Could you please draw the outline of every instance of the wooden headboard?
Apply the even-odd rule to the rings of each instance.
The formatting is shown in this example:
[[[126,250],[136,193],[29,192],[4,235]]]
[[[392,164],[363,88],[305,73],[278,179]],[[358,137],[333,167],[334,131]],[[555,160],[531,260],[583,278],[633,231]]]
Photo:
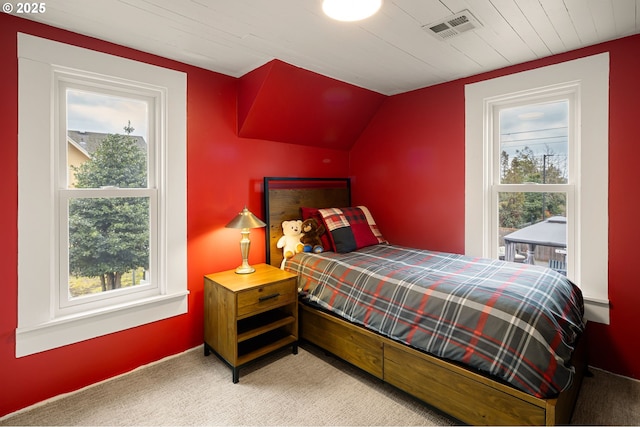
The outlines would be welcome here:
[[[351,206],[350,178],[304,178],[264,177],[264,198],[266,229],[266,262],[274,266],[280,267],[283,258],[282,249],[278,249],[276,245],[282,234],[282,221],[296,219],[302,219],[300,207],[322,208]]]

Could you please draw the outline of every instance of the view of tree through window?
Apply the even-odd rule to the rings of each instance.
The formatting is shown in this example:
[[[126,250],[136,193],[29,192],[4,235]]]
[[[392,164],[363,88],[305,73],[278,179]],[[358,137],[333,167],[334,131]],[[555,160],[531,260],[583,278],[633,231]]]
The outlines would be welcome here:
[[[146,134],[147,122],[147,105],[143,101],[84,91],[67,89],[67,158],[68,188],[79,190],[68,201],[68,290],[71,298],[133,286],[148,282],[149,257],[150,251],[149,242],[150,202],[148,197],[128,197],[119,190],[147,188],[148,184],[148,148],[145,134],[136,133],[135,122]],[[82,189],[94,189],[89,193],[82,193]]]
[[[526,191],[498,191],[499,244],[501,247],[500,254],[510,260],[540,264],[562,265],[566,258],[566,228],[567,194],[561,191],[549,191],[550,185],[568,183],[568,158],[569,102],[565,100],[526,105],[501,109],[499,113],[499,182],[502,190],[509,185],[526,186]],[[553,225],[533,228],[533,225],[550,221]],[[504,250],[512,242],[511,252]]]

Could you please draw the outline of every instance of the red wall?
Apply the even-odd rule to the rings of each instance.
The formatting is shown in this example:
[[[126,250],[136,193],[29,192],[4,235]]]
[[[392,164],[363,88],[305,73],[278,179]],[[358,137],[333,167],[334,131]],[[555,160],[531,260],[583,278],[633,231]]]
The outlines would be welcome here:
[[[459,83],[441,85],[388,98],[379,109],[378,113],[353,148],[350,155],[350,171],[355,180],[352,184],[354,203],[367,204],[386,238],[394,243],[408,246],[434,248],[439,250],[460,253],[464,252],[464,181],[465,173],[463,84]]]
[[[348,152],[237,137],[236,107],[237,79],[17,18],[7,14],[0,14],[0,94],[0,157],[3,161],[0,176],[3,207],[0,211],[0,227],[2,239],[0,250],[0,270],[4,273],[0,291],[0,416],[62,393],[74,390],[201,344],[203,333],[203,274],[237,267],[240,262],[238,231],[222,227],[246,205],[256,214],[262,218],[262,176],[346,176],[348,172]],[[15,355],[15,329],[17,325],[17,56],[16,49],[18,31],[186,72],[188,76],[187,106],[188,110],[187,140],[188,182],[188,286],[190,293],[188,314],[61,348],[17,359]],[[253,230],[250,263],[264,262],[264,230]]]
[[[589,324],[591,364],[634,378],[640,378],[636,361],[640,343],[635,327],[640,297],[635,274],[635,245],[640,235],[640,222],[635,219],[640,203],[637,197],[640,179],[635,166],[640,155],[636,117],[639,110],[640,82],[636,75],[640,65],[640,35],[482,75],[387,98],[350,152],[237,137],[237,79],[25,20],[0,13],[0,94],[0,158],[4,159],[0,174],[3,208],[0,212],[2,285],[0,291],[0,416],[53,396],[71,391],[202,344],[202,275],[235,267],[239,264],[238,231],[222,228],[245,204],[257,215],[262,216],[261,188],[262,176],[353,176],[354,202],[370,206],[385,236],[394,243],[457,252],[464,251],[464,84],[609,50],[611,57],[609,284],[611,305],[611,326]],[[188,110],[188,262],[189,314],[27,357],[15,359],[15,329],[17,325],[17,85],[16,32],[27,33],[186,72],[188,76],[187,106]],[[263,230],[252,230],[251,264],[264,261]]]
[[[640,366],[637,362],[640,351],[640,334],[637,327],[639,323],[640,291],[637,269],[637,246],[640,239],[640,222],[637,215],[640,209],[638,162],[640,158],[640,139],[637,125],[640,108],[640,35],[631,37],[472,77],[389,97],[351,151],[350,172],[355,178],[353,185],[354,202],[370,206],[385,237],[395,243],[438,250],[464,252],[464,182],[465,178],[464,151],[465,140],[464,85],[470,83],[603,52],[610,51],[609,210],[609,268],[610,326],[589,323],[590,364],[620,374],[640,379]]]

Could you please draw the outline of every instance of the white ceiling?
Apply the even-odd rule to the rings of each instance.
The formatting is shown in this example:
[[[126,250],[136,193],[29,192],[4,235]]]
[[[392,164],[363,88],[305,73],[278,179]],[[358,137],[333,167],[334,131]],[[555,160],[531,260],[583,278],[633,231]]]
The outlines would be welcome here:
[[[46,13],[20,16],[236,77],[241,76],[275,58],[311,71],[388,95],[404,92],[634,34],[640,33],[640,0],[385,0],[379,13],[364,21],[349,23],[333,21],[322,14],[320,0],[51,0],[46,2]],[[420,28],[466,9],[470,10],[483,26],[442,42]]]

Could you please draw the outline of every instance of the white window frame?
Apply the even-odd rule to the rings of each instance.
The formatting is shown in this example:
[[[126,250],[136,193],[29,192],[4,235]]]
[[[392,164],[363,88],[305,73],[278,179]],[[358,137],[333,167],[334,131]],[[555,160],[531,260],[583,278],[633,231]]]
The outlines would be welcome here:
[[[495,105],[513,100],[566,92],[574,98],[575,127],[570,154],[575,157],[570,161],[572,182],[555,190],[568,191],[568,229],[569,261],[573,268],[567,275],[580,286],[584,296],[587,320],[609,324],[608,276],[608,133],[609,95],[609,53],[592,56],[483,81],[465,86],[465,172],[465,251],[468,255],[496,257],[497,191],[510,191],[494,184],[494,173],[491,162],[495,148],[492,139],[492,113]],[[527,184],[522,184],[519,191],[527,191]]]
[[[159,123],[155,116],[161,116],[161,107],[167,91],[151,87],[132,86],[123,82],[74,70],[72,72],[54,67],[54,87],[56,111],[54,147],[57,161],[54,167],[58,181],[57,191],[59,237],[58,252],[59,281],[55,298],[54,317],[60,317],[70,314],[112,306],[162,294],[161,281],[155,280],[158,276],[157,266],[158,240],[159,235],[158,224],[158,192],[156,168],[158,162],[156,146],[158,135],[162,134],[158,127]],[[149,239],[150,247],[149,271],[151,279],[149,283],[72,298],[69,292],[69,234],[69,200],[81,198],[119,198],[122,197],[145,197],[149,199],[150,227]],[[131,99],[145,102],[148,108],[147,119],[148,130],[146,155],[147,159],[147,188],[69,188],[69,170],[67,156],[67,118],[67,89],[81,90],[85,92]]]
[[[19,79],[18,118],[18,325],[16,332],[16,356],[20,357],[131,328],[186,313],[188,300],[186,250],[186,74],[179,72],[24,34],[18,34]],[[60,310],[60,204],[66,194],[66,163],[62,161],[60,146],[66,143],[66,126],[61,126],[59,94],[63,83],[72,80],[97,84],[102,81],[106,88],[115,87],[152,96],[157,102],[153,129],[156,145],[154,156],[156,168],[152,178],[155,188],[139,189],[156,197],[157,221],[155,229],[158,244],[156,252],[157,285],[152,293],[133,293],[127,298],[105,299],[106,304],[89,303],[83,308],[68,311]],[[104,196],[112,196],[110,189],[105,191]]]

